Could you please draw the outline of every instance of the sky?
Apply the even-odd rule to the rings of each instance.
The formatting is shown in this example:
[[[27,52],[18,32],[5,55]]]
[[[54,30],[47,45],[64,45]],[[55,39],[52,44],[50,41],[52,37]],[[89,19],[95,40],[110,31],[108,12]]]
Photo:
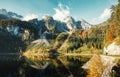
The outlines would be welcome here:
[[[23,20],[28,20],[33,18],[37,18],[41,19],[44,18],[45,15],[49,15],[53,17],[55,19],[61,21],[68,16],[72,16],[76,21],[79,20],[83,19],[92,24],[98,24],[102,22],[103,22],[109,18],[111,14],[111,9],[109,8],[113,5],[116,5],[117,4],[117,0],[0,0],[0,9],[4,8],[5,9],[8,11],[11,11],[21,15],[24,16]]]

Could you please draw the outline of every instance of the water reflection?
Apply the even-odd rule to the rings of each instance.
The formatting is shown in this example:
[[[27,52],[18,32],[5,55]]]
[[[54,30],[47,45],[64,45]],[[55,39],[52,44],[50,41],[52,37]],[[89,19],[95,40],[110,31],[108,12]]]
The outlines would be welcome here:
[[[17,55],[11,55],[7,56],[3,55],[0,55],[0,77],[15,77],[20,76],[19,73],[19,68],[20,70],[19,66],[23,63],[22,58],[21,58]]]
[[[23,57],[15,56],[11,55],[13,56],[0,56],[0,77],[86,77],[87,73],[81,68],[82,65],[90,59],[90,57],[86,57],[82,56],[74,57],[64,56],[52,57],[36,56]]]

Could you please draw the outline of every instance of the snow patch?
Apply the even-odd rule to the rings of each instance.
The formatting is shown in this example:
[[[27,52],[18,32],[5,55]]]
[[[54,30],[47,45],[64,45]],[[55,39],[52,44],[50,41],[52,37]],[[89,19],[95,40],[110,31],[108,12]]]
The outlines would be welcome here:
[[[64,21],[69,29],[72,30],[77,28],[76,25],[76,23],[74,19],[70,16],[69,16],[65,18]]]

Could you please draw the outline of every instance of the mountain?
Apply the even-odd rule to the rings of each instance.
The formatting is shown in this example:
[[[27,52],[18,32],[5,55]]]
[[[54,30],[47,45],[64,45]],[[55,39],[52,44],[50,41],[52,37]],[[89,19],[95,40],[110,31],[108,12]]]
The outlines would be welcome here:
[[[75,19],[73,17],[69,16],[64,19],[64,22],[58,21],[53,19],[53,17],[49,16],[45,16],[43,20],[45,21],[45,25],[47,28],[48,30],[50,27],[51,26],[55,27],[56,30],[54,31],[59,32],[64,32],[72,30],[76,30],[79,29],[77,30],[82,29],[87,29],[92,28],[90,27],[93,26],[84,20],[80,21],[75,21]]]
[[[118,24],[119,19],[115,19],[120,15],[116,12],[113,12],[118,14],[113,14],[112,18],[107,21],[107,23],[95,26],[93,26],[83,19],[80,21],[76,21],[73,17],[69,16],[64,19],[64,22],[58,21],[59,20],[54,20],[52,16],[44,16],[44,18],[40,20],[36,19],[34,19],[27,21],[23,21],[19,19],[23,17],[22,16],[12,12],[8,12],[4,9],[0,9],[0,29],[4,30],[0,35],[3,38],[9,38],[9,40],[7,39],[6,41],[16,40],[15,43],[16,46],[20,47],[20,49],[18,50],[13,49],[13,48],[9,45],[13,52],[19,52],[24,49],[27,47],[27,50],[32,51],[30,50],[36,51],[34,50],[38,49],[43,52],[44,50],[42,49],[44,49],[49,52],[53,51],[66,52],[67,50],[67,54],[69,52],[89,53],[93,53],[94,50],[96,54],[97,53],[98,53],[95,49],[99,51],[100,50],[104,50],[104,53],[110,53],[113,51],[110,51],[111,46],[114,47],[113,49],[116,47],[115,42],[119,43],[119,33],[120,31],[119,26],[119,22]],[[3,42],[6,44],[5,40],[1,39],[0,45],[2,45]],[[4,50],[4,52],[8,52],[6,51],[9,50],[9,46],[7,50],[7,45]],[[114,54],[119,51],[119,46],[117,46],[118,49]],[[21,43],[19,46],[19,42],[21,42]],[[118,11],[119,11],[119,9],[115,10]],[[14,42],[10,42],[13,43],[14,45]],[[19,40],[19,41],[17,40],[18,38]],[[103,25],[105,26],[100,26]],[[21,44],[23,45],[22,47]],[[2,46],[0,47],[3,48]],[[89,51],[91,52],[88,52]],[[23,47],[23,49],[22,48]]]
[[[45,18],[43,19],[45,23],[45,25],[49,31],[54,32],[58,32],[56,33],[62,32],[69,31],[69,30],[65,23],[63,22],[58,21],[53,19],[53,17],[49,16],[45,16]]]
[[[79,21],[75,21],[75,19],[73,17],[69,16],[65,18],[64,21],[65,22],[67,27],[71,30],[82,29],[87,29],[91,28],[92,25],[87,22],[84,20]]]
[[[88,22],[83,19],[81,21],[81,25],[83,29],[88,29],[92,27],[92,25],[88,23]]]
[[[69,16],[65,18],[64,21],[65,22],[67,27],[71,30],[82,29],[87,29],[91,28],[92,25],[87,22],[86,21],[82,19],[81,21],[75,21],[75,19],[73,17]]]
[[[9,12],[5,9],[0,9],[0,19],[22,19],[24,17],[22,16],[17,14],[13,12],[10,12],[9,10]]]
[[[25,46],[21,49],[22,47],[20,46],[20,49],[16,50],[13,50],[13,52],[20,52],[21,50],[23,51],[25,50],[22,50],[27,47],[28,51],[30,47],[31,48],[35,48],[33,50],[39,47],[39,49],[44,48],[43,46],[47,46],[46,47],[50,46],[54,46],[54,43],[56,39],[59,35],[60,33],[62,38],[63,37],[64,40],[64,34],[61,33],[67,33],[66,36],[68,35],[71,37],[65,39],[65,40],[63,41],[68,40],[67,42],[64,42],[69,45],[69,40],[75,41],[71,39],[74,37],[72,37],[73,33],[69,35],[69,31],[70,32],[72,32],[74,31],[86,29],[91,28],[89,27],[82,28],[85,26],[88,26],[88,23],[84,21],[84,25],[82,21],[75,21],[75,19],[73,17],[69,16],[64,19],[64,22],[58,21],[59,20],[54,20],[52,16],[47,16],[49,15],[44,16],[44,18],[40,20],[39,21],[36,17],[36,19],[34,19],[27,21],[22,21],[23,16],[17,14],[13,12],[9,12],[5,9],[0,9],[0,29],[5,30],[6,32],[5,34],[4,32],[3,35],[5,35],[7,36],[4,38],[9,38],[9,36],[15,40],[19,39],[20,42],[23,42],[21,43],[20,44],[24,44],[22,45]],[[73,49],[74,45],[78,45],[78,46],[74,46],[78,48],[79,45],[79,44],[75,42],[73,46],[72,47]],[[77,38],[77,36],[73,39],[75,39],[80,42],[79,38]],[[8,52],[6,51],[9,50],[9,47],[7,50],[7,46],[6,49],[2,49],[5,50],[4,52]],[[68,49],[71,49],[71,46],[68,45]],[[14,43],[18,46],[19,48],[19,43]],[[50,47],[49,51],[53,50]],[[4,42],[0,42],[1,44]],[[64,46],[64,44],[63,45],[61,48]],[[2,34],[1,32],[0,36],[1,34],[2,36]],[[7,35],[6,34],[7,32],[8,33]],[[9,39],[11,40],[13,39]],[[58,42],[60,42],[59,40]],[[13,43],[15,42],[11,42]],[[57,43],[56,45],[58,45]],[[90,27],[90,24],[89,25]],[[6,42],[5,43],[6,45]],[[72,45],[72,42],[71,43]]]
[[[7,15],[8,15],[8,11],[7,13],[6,9],[0,9],[0,14]]]
[[[14,35],[10,35],[12,34],[3,29],[0,29],[0,49],[1,49],[0,53],[14,53],[22,51],[25,51],[25,48],[26,46],[22,40]]]
[[[69,29],[71,30],[74,29],[78,29],[76,27],[76,23],[74,19],[70,16],[69,16],[65,18],[64,21]]]
[[[76,28],[81,30],[82,28],[83,30],[81,23],[81,21],[76,21]]]
[[[54,32],[54,31],[57,32],[63,32],[72,30],[77,29],[86,29],[90,28],[91,25],[85,21],[78,21],[76,22],[73,17],[69,16],[64,19],[64,22],[61,22],[53,19],[53,17],[47,15],[43,17],[45,18],[41,20],[35,19],[30,20],[27,22],[29,22],[36,26],[40,26],[41,25],[44,30],[46,26],[47,29],[48,30]],[[0,19],[21,19],[24,17],[13,12],[9,12],[5,9],[0,9]],[[44,29],[42,25],[43,25],[45,26]]]
[[[0,19],[8,19],[10,18],[5,15],[1,14],[0,14]]]

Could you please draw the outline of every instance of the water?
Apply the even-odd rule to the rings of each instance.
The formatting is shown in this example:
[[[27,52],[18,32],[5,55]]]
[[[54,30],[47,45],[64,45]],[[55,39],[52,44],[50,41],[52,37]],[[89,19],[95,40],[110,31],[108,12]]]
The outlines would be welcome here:
[[[17,55],[4,55],[2,56],[1,54],[0,59],[0,77],[86,77],[87,73],[84,69],[81,68],[83,64],[87,62],[90,58],[91,57],[79,56],[70,56],[72,57],[68,56],[61,56],[47,57],[39,56],[35,56],[23,57],[25,56],[20,57]]]

